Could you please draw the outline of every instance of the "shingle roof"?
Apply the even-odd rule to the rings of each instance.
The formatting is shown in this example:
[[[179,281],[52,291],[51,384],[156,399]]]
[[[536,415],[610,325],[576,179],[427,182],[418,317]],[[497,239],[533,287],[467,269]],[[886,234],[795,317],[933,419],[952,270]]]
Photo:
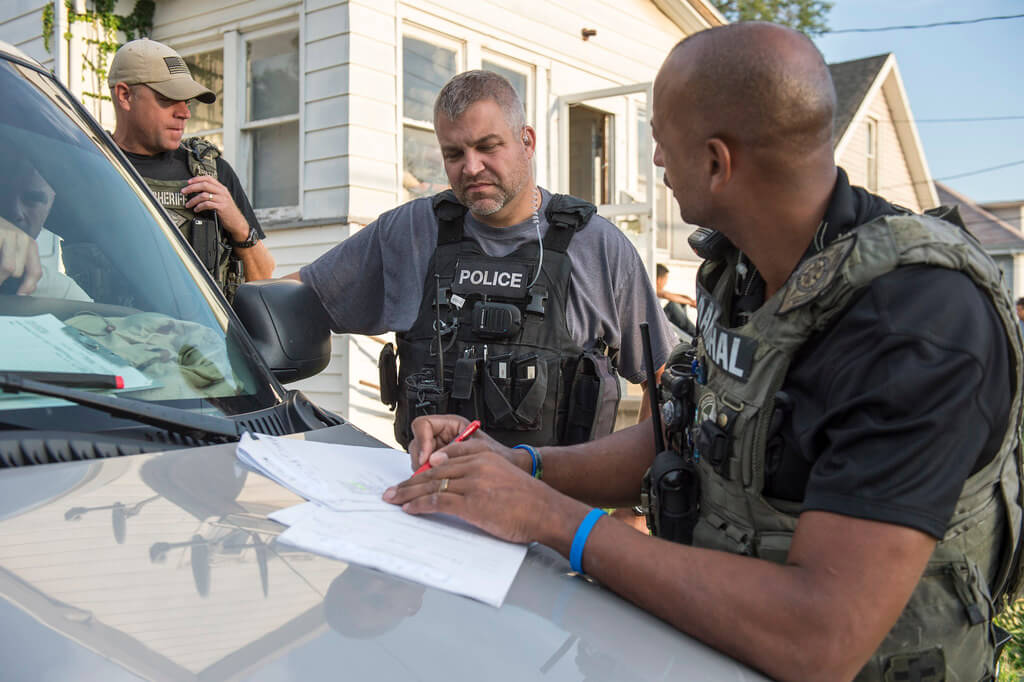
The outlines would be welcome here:
[[[890,53],[827,65],[831,73],[837,96],[837,103],[834,122],[834,144],[838,144],[884,64],[889,57]]]
[[[940,182],[935,180],[935,186],[941,205],[958,205],[960,214],[970,232],[976,236],[986,250],[1005,250],[1020,251],[1024,250],[1024,233],[979,206],[972,200]]]

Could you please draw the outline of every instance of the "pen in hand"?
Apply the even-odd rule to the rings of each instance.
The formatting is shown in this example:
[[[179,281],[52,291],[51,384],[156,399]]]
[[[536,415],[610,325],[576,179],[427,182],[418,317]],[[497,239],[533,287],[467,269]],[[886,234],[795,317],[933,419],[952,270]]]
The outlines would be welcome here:
[[[467,425],[467,426],[450,444],[464,441],[481,426],[481,422],[478,420],[474,420]],[[413,475],[414,476],[428,469],[432,468],[429,459],[415,471]]]

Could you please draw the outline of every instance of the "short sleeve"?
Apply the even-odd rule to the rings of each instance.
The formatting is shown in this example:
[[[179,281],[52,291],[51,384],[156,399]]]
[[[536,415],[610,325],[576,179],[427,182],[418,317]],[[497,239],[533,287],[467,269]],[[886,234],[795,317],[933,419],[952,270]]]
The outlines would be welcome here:
[[[784,388],[793,400],[791,456],[802,458],[811,465],[803,502],[804,510],[820,510],[912,527],[941,539],[967,477],[993,458],[1007,429],[1011,392],[1008,339],[990,300],[963,274],[937,268],[915,267],[898,270],[876,280],[831,329],[806,346],[794,363]]]

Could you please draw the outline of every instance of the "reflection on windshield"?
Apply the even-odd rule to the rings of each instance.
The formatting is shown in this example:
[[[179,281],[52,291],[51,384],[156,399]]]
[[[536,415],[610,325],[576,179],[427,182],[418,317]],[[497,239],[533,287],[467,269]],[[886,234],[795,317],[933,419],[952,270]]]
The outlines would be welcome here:
[[[125,388],[137,399],[166,401],[203,399],[203,404],[231,414],[263,408],[274,402],[265,376],[249,359],[234,331],[228,331],[227,314],[184,244],[106,146],[101,145],[55,85],[31,69],[0,61],[0,150],[7,170],[0,180],[0,258],[21,254],[26,264],[33,260],[29,252],[38,254],[39,269],[26,265],[26,278],[11,277],[0,283],[0,327],[5,331],[17,322],[32,319],[48,330],[33,346],[18,345],[9,334],[0,334],[0,370],[109,373],[111,363],[128,368],[140,376]],[[13,410],[67,403],[17,394],[0,398],[0,410]],[[91,339],[92,347],[71,342],[75,335]]]

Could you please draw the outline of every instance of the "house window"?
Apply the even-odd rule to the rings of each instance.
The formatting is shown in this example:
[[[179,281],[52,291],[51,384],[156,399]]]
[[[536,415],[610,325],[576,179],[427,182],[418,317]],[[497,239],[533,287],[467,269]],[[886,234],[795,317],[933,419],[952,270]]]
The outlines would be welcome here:
[[[878,162],[877,158],[878,146],[877,136],[878,130],[877,120],[870,118],[866,120],[866,181],[867,189],[873,192],[878,191]]]
[[[481,69],[499,74],[508,80],[517,93],[524,107],[525,119],[527,123],[532,124],[533,120],[533,104],[531,95],[532,91],[532,69],[497,55],[489,55],[482,58]]]
[[[613,147],[612,132],[614,128],[614,115],[579,103],[569,107],[569,157],[570,194],[596,204],[610,204],[613,193],[611,170],[611,152]]]
[[[433,106],[436,96],[445,83],[455,75],[459,56],[458,45],[429,36],[405,35],[402,42],[403,163],[402,189],[405,200],[430,195],[449,187],[433,125]]]
[[[217,98],[213,104],[205,104],[193,99],[189,103],[191,115],[185,126],[186,136],[196,136],[204,138],[223,150],[224,112],[224,65],[223,50],[218,49],[184,57],[193,78],[214,92]]]
[[[249,161],[250,195],[254,208],[297,206],[299,202],[298,174],[299,156],[299,67],[298,32],[294,31],[247,41],[245,53],[246,95],[245,122],[241,125],[242,143]]]
[[[235,71],[244,74],[244,79],[225,80],[225,50],[221,48],[183,55],[194,79],[218,95],[214,104],[190,103],[192,116],[186,124],[186,135],[204,137],[230,156],[253,206],[262,219],[270,210],[296,213],[299,202],[299,63],[298,30],[248,36],[241,43],[243,49]],[[225,149],[225,131],[238,131],[237,148]],[[237,40],[237,33],[228,33],[225,40]],[[225,107],[225,102],[240,102],[238,107]]]

